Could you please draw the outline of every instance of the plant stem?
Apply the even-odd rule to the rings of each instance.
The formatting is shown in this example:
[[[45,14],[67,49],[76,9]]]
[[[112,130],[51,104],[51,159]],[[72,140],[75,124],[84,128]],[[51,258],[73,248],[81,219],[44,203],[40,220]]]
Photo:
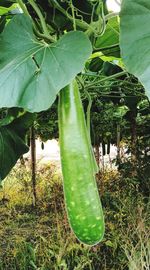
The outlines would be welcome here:
[[[93,54],[97,52],[102,51],[100,52],[110,49],[117,48],[119,45],[119,43],[115,44],[114,44],[110,46],[99,48],[94,48]]]
[[[35,25],[34,23],[34,28],[38,36],[39,36],[51,41],[51,42],[55,42],[55,40],[49,33],[45,20],[39,8],[35,2],[34,0],[29,0],[29,2],[33,9],[34,9],[40,20],[43,31],[44,34],[39,33],[36,29]]]
[[[82,29],[85,30],[89,29],[90,25],[84,21],[78,20],[80,19],[75,19],[75,22],[74,19],[71,15],[67,13],[65,9],[63,9],[59,3],[58,4],[57,0],[53,0],[52,2],[53,2],[55,8],[58,10],[63,14],[70,20]]]
[[[57,41],[52,37],[49,35],[43,34],[38,31],[35,26],[34,24],[34,30],[36,34],[38,37],[49,41],[53,43]]]
[[[72,0],[71,1],[71,8],[73,21],[73,26],[75,32],[76,30],[76,21],[75,16],[74,7],[72,3]]]
[[[123,71],[121,72],[120,72],[116,74],[112,75],[108,77],[106,77],[96,82],[96,84],[110,80],[116,78],[120,77],[128,73],[127,71]],[[90,87],[95,85],[95,82],[90,84],[85,88],[90,88]]]
[[[38,16],[40,20],[43,31],[46,36],[49,36],[49,33],[46,25],[45,20],[39,8],[35,2],[34,0],[29,0],[30,5],[32,6]]]
[[[107,14],[105,17],[105,21],[109,20],[110,19],[119,15],[119,12],[114,12]]]
[[[76,29],[76,26],[80,27],[84,32],[85,30],[85,33],[89,36],[94,32],[96,27],[99,26],[99,20],[96,22],[89,24],[84,21],[85,20],[76,19],[73,13],[72,12],[73,16],[72,16],[66,12],[66,10],[62,8],[62,6],[56,1],[58,0],[52,0],[53,3],[55,8],[61,12],[63,14],[70,20],[73,22],[74,29]]]
[[[38,37],[46,39],[52,42],[56,42],[55,41],[49,34],[47,30],[47,32],[48,34],[43,33],[45,34],[43,34],[39,33],[39,32],[36,27],[34,20],[33,23],[33,27],[35,32]],[[31,18],[31,17],[25,5],[22,0],[17,0],[18,3],[24,14]],[[29,0],[29,2],[33,2],[33,0]],[[44,21],[44,18],[43,19]],[[45,24],[45,21],[44,22]]]
[[[26,15],[30,17],[30,15],[25,5],[22,0],[17,0],[18,3],[20,7],[24,13]]]

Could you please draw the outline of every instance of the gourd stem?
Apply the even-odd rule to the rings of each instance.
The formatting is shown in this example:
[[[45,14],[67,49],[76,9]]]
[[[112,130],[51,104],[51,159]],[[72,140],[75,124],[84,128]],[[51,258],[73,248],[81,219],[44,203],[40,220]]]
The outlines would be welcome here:
[[[38,31],[34,22],[35,21],[31,21],[33,22],[33,27],[34,31],[38,37],[46,39],[52,42],[56,42],[55,41],[49,34],[47,35],[48,34],[43,34]],[[26,15],[32,19],[27,9],[25,4],[24,4],[22,0],[17,0],[17,2],[25,15]],[[44,18],[43,19],[44,21]]]
[[[45,37],[51,41],[51,42],[55,42],[55,38],[54,40],[49,34],[49,32],[46,25],[45,20],[39,8],[35,2],[34,0],[29,0],[29,2],[33,9],[34,9],[40,20],[44,35],[44,37]]]
[[[17,0],[18,3],[24,14],[30,17],[30,15],[25,5],[22,0]]]
[[[71,8],[73,21],[73,26],[75,32],[76,30],[76,21],[75,16],[74,7],[72,1],[73,0],[69,0],[71,1]]]

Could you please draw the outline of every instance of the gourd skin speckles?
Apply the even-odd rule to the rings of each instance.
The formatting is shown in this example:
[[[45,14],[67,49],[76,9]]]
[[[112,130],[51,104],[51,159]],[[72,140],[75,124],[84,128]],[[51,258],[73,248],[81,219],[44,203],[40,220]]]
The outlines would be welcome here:
[[[60,143],[61,161],[63,177],[63,181],[65,200],[69,222],[76,236],[82,242],[89,245],[93,245],[99,242],[103,238],[104,232],[104,221],[102,208],[97,188],[93,166],[91,147],[89,140],[81,101],[77,83],[76,83],[75,79],[72,83],[60,91],[59,104],[59,125]]]

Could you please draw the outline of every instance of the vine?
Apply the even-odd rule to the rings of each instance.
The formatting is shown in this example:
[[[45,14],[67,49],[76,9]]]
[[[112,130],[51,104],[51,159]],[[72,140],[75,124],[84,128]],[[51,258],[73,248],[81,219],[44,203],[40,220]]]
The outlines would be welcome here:
[[[40,20],[43,31],[43,33],[40,33],[37,28],[34,21],[32,20],[33,24],[33,27],[35,32],[38,37],[43,38],[50,41],[50,42],[54,42],[56,41],[49,33],[43,16],[39,8],[35,2],[34,0],[29,0],[30,5],[32,6],[38,16]],[[26,6],[23,2],[22,0],[17,0],[17,2],[24,13],[26,15],[32,19],[26,7]]]

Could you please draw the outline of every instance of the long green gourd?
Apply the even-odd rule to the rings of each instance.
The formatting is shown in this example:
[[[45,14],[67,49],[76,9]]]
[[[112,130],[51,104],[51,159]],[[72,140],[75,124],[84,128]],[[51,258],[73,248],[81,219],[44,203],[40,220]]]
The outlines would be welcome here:
[[[89,137],[86,126],[83,109],[78,86],[75,80],[60,91],[59,102],[59,125],[60,143],[61,161],[62,169],[65,200],[68,217],[72,230],[80,241],[88,245],[94,245],[103,239],[104,232],[104,220],[102,208],[99,196],[95,179],[95,173],[93,163],[93,158],[89,141]]]

